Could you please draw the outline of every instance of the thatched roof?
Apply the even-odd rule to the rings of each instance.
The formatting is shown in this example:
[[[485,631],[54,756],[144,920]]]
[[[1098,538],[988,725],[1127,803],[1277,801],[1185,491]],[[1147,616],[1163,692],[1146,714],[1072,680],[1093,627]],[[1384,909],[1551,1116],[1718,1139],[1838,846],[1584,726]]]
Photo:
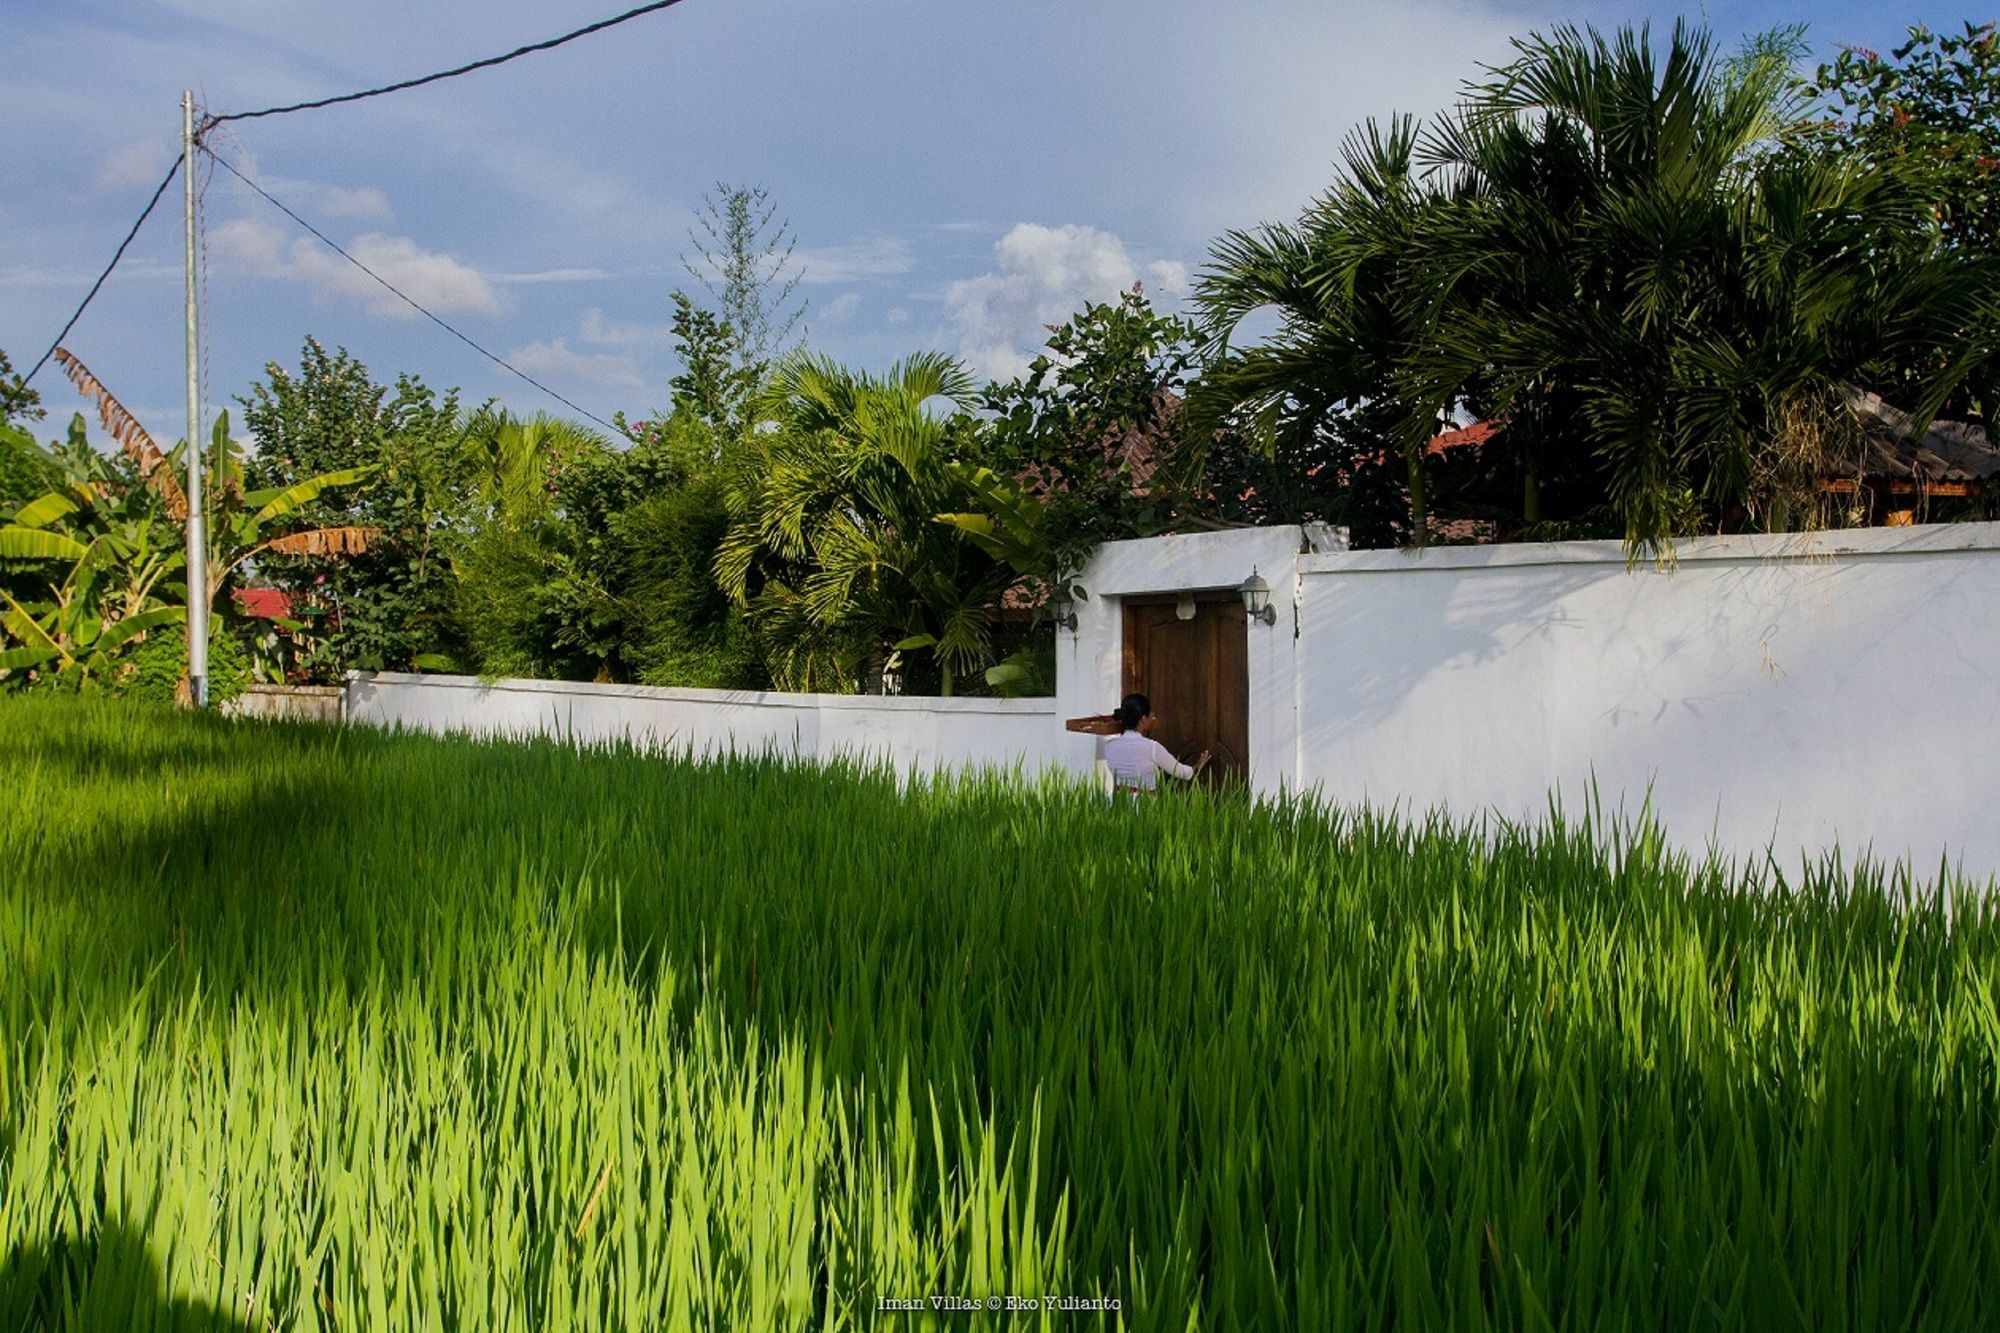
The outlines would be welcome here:
[[[1979,484],[2000,474],[2000,451],[1993,447],[1984,428],[1968,422],[1937,420],[1919,433],[1916,418],[1872,393],[1850,386],[1842,392],[1862,428],[1867,450],[1863,474],[1931,485],[1940,483]]]

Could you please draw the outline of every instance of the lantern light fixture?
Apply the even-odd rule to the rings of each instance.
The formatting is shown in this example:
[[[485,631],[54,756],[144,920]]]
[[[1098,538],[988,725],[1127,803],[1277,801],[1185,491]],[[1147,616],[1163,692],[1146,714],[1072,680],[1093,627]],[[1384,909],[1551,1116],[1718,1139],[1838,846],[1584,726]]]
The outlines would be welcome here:
[[[1254,566],[1252,573],[1239,587],[1245,609],[1251,620],[1261,621],[1267,626],[1274,626],[1276,622],[1276,611],[1271,602],[1271,587]]]
[[[1051,618],[1055,625],[1073,632],[1077,629],[1078,621],[1074,606],[1073,596],[1067,583],[1059,583],[1056,587],[1050,601]]]

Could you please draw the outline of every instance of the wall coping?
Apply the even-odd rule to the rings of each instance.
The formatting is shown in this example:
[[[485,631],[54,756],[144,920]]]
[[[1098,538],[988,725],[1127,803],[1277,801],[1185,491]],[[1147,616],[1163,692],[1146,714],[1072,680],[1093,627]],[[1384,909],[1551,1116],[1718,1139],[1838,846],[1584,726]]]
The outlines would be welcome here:
[[[508,678],[486,681],[474,676],[419,673],[349,671],[346,678],[349,687],[373,684],[457,689],[487,692],[643,699],[717,706],[774,707],[802,710],[844,710],[971,715],[1054,716],[1058,701],[1052,697],[1014,699],[812,694],[775,691],[724,690]]]
[[[2000,522],[1984,522],[1867,528],[1779,534],[1746,534],[1698,538],[1676,543],[1671,550],[1673,563],[1756,563],[1909,556],[1973,550],[2000,550]],[[1298,569],[1303,574],[1365,574],[1562,565],[1614,565],[1644,572],[1657,567],[1651,559],[1630,562],[1621,541],[1574,541],[1368,550],[1299,556]]]

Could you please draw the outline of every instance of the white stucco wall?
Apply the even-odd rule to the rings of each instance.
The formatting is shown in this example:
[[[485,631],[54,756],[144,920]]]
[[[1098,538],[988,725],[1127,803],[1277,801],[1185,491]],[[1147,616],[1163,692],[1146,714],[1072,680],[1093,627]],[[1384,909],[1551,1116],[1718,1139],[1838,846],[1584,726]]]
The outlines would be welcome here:
[[[822,759],[839,755],[887,760],[906,773],[945,767],[1021,766],[1030,774],[1060,762],[1049,742],[1059,732],[1052,700],[896,698],[659,688],[531,680],[482,681],[474,677],[355,672],[347,681],[346,716],[356,723],[483,735],[548,735],[585,742],[623,739],[677,753],[775,752]]]
[[[1672,570],[1628,566],[1618,543],[1574,543],[1303,556],[1300,561],[1300,722],[1289,781],[1339,800],[1537,816],[1553,790],[1575,802],[1594,779],[1603,798],[1633,807],[1647,794],[1671,839],[1693,849],[1712,841],[1734,856],[1759,856],[1770,846],[1785,869],[1832,848],[1913,860],[1928,875],[1947,854],[1982,879],[2000,868],[2000,614],[2000,525],[1978,524],[1708,540],[1683,545]]]
[[[1061,730],[1063,719],[1109,711],[1122,691],[1122,598],[1233,589],[1256,567],[1272,586],[1277,625],[1248,624],[1250,780],[1262,792],[1315,789],[1336,802],[1537,819],[1555,792],[1573,807],[1593,785],[1607,804],[1633,809],[1647,797],[1674,842],[1751,858],[1773,849],[1785,870],[1832,849],[1914,861],[1926,876],[1947,856],[1979,879],[2000,873],[2000,617],[2000,523],[1706,540],[1683,545],[1673,568],[1629,567],[1617,542],[1345,552],[1334,534],[1279,527],[1108,543],[1081,573],[1077,629],[1057,631],[1058,696],[1053,700],[899,699],[685,690],[384,674],[354,676],[345,701],[351,721],[447,731],[627,738],[690,753],[773,748],[807,757],[884,756],[908,773],[950,764],[1093,770],[1100,742]]]

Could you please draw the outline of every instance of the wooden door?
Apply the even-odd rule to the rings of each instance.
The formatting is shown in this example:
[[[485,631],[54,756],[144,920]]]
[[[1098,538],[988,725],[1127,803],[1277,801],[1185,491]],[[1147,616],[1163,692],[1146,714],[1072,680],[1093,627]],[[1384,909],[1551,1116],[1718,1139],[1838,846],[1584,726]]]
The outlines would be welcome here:
[[[1205,781],[1248,781],[1248,714],[1247,616],[1239,596],[1233,592],[1195,597],[1193,618],[1181,619],[1182,597],[1134,598],[1124,602],[1123,691],[1147,694],[1160,723],[1154,737],[1189,764],[1205,749],[1212,753]]]

